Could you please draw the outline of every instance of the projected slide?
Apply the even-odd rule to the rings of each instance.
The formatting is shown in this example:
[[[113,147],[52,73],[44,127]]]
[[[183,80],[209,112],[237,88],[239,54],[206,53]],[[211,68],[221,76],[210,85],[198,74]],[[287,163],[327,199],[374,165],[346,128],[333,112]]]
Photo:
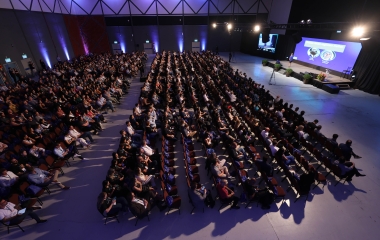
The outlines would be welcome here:
[[[262,38],[262,34],[260,33],[259,37],[259,41],[258,46],[259,50],[266,51],[274,53],[275,52],[278,36],[278,34],[269,34],[269,41],[267,43],[263,43]]]
[[[353,42],[349,42],[329,40],[308,38],[303,37],[302,41],[296,45],[296,49],[294,53],[294,59],[316,65],[325,68],[335,70],[340,72],[347,69],[349,67],[353,67],[360,52],[362,47],[361,43]]]

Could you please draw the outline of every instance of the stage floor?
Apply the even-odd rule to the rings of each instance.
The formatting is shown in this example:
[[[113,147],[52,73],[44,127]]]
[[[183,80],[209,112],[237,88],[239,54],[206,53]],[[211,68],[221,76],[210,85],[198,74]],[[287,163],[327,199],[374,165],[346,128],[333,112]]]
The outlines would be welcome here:
[[[312,73],[318,74],[322,71],[320,70],[315,69],[299,64],[293,62],[291,65],[291,70],[292,68],[294,72],[298,73],[302,72],[303,73],[307,72]],[[333,75],[330,73],[327,77],[323,83],[325,84],[334,83],[332,84],[341,83],[346,83],[348,84],[353,82],[350,80],[339,76]],[[284,68],[288,68],[289,66],[289,62],[287,61],[280,61],[282,65]],[[275,61],[271,61],[269,62],[275,63]]]

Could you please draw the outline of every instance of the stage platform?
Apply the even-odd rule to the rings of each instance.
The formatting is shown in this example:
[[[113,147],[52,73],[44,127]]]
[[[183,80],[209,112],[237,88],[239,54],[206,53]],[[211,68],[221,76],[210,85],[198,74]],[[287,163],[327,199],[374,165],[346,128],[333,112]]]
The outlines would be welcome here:
[[[294,72],[298,74],[303,73],[313,73],[318,75],[319,73],[324,72],[325,72],[325,68],[316,69],[320,67],[312,66],[305,66],[295,62],[293,62],[290,67]],[[347,84],[351,86],[351,88],[353,83],[350,79],[344,78],[340,76],[338,76],[342,74],[335,72],[336,73],[331,73],[334,71],[330,71],[330,73],[324,81],[320,83],[325,84],[335,84],[333,85],[340,84]],[[282,68],[286,69],[289,68],[289,62],[287,61],[280,61],[282,65]],[[268,61],[271,63],[275,64],[275,61]]]

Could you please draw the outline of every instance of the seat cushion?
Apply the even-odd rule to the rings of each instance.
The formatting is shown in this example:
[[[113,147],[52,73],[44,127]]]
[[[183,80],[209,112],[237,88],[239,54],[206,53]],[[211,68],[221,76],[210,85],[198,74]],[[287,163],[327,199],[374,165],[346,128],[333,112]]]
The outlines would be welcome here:
[[[278,194],[277,195],[278,197],[282,197],[286,195],[285,190],[280,186],[276,186],[277,192]]]

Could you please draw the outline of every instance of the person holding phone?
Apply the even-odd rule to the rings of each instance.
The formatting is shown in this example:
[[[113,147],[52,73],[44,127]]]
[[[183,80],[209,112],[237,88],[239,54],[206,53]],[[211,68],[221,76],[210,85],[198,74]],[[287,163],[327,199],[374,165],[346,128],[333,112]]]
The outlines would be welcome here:
[[[123,212],[127,212],[128,210],[128,205],[127,201],[124,197],[120,197],[116,198],[117,197],[112,198],[108,197],[107,193],[105,192],[101,192],[98,197],[97,208],[100,213],[105,217],[109,216],[113,216],[117,214],[122,211]]]
[[[28,215],[38,223],[43,223],[48,221],[44,219],[40,219],[38,215],[34,213],[32,209],[27,208],[25,209],[21,209],[21,207],[5,200],[6,199],[0,199],[0,221],[1,221],[7,224],[17,223],[18,221],[22,220]]]
[[[188,190],[188,193],[189,197],[195,208],[200,208],[201,210],[204,206],[205,205],[209,207],[213,208],[215,204],[215,201],[212,196],[210,191],[205,188],[205,186],[201,186],[201,185],[194,182],[193,183],[192,181],[191,186]]]

